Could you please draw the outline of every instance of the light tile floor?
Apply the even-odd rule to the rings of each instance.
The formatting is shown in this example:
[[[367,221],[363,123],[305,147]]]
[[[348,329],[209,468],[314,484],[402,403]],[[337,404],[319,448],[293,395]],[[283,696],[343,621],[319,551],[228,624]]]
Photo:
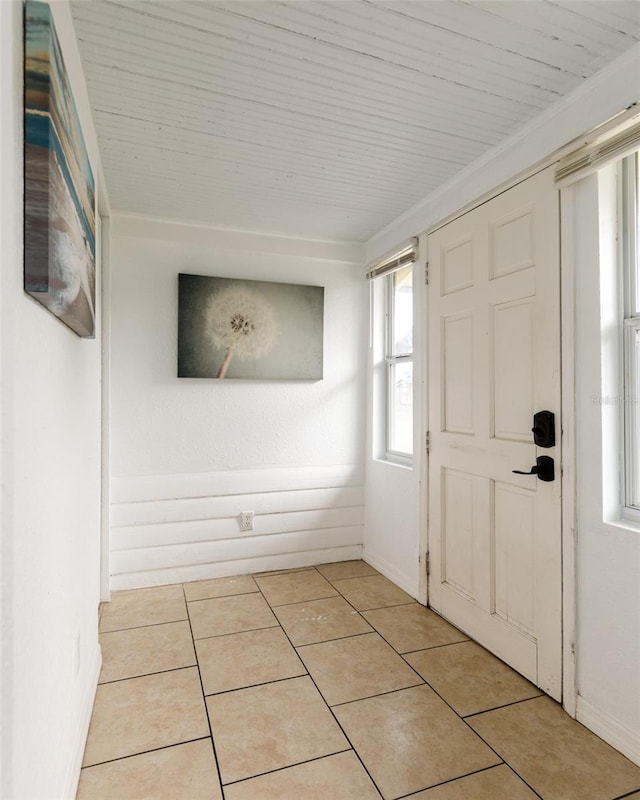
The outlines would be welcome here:
[[[100,624],[103,664],[81,773],[78,800],[373,800],[533,800],[640,800],[640,769],[563,712],[557,704],[432,611],[427,610],[361,560],[286,572],[228,578],[118,593],[102,610]]]

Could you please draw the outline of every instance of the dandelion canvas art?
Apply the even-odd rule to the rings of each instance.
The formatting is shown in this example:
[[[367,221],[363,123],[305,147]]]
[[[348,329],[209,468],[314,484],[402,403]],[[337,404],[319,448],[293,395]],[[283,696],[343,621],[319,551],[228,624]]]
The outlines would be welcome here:
[[[94,179],[49,4],[27,0],[25,7],[25,90],[24,125],[25,147],[25,244],[24,287],[27,292],[82,337],[93,337],[95,326],[95,188]]]
[[[268,380],[320,380],[323,376],[323,325],[324,287],[261,281],[243,280],[184,274],[179,274],[178,344],[178,377],[193,378]]]

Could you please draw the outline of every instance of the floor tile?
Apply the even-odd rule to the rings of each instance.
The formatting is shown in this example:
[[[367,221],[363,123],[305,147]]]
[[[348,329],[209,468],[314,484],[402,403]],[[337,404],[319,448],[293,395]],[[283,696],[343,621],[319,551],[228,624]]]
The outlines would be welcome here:
[[[327,703],[331,706],[420,684],[422,680],[388,644],[376,632],[353,637],[301,647],[298,652]]]
[[[205,694],[212,694],[307,674],[305,668],[282,630],[278,628],[268,628],[260,630],[198,640],[196,644],[199,666]]]
[[[99,682],[102,683],[195,665],[196,661],[189,621],[180,621],[137,628],[120,630],[101,634],[99,638],[102,655],[102,668]]]
[[[146,751],[208,736],[209,732],[199,677],[197,668],[189,668],[99,685],[97,691],[84,757],[83,767]]]
[[[356,577],[378,575],[379,572],[362,560],[351,560],[353,561],[338,562],[321,565],[315,568],[329,581]]]
[[[315,599],[338,595],[334,588],[317,571],[313,571],[289,573],[256,578],[258,585],[271,606],[303,602]]]
[[[315,566],[304,566],[300,567],[295,567],[279,570],[273,570],[251,573],[254,578],[277,575],[288,574],[303,572],[308,572],[315,571]]]
[[[349,749],[349,745],[309,677],[301,677],[228,693],[210,696],[206,698],[223,784],[232,782],[305,761]]]
[[[241,595],[190,602],[188,606],[194,639],[227,634],[263,628],[277,625],[277,620],[262,596],[258,594]]]
[[[225,787],[226,800],[291,800],[295,797],[299,800],[379,800],[380,796],[371,780],[353,752],[349,751],[267,774]]]
[[[416,603],[415,604],[363,612],[365,618],[399,653],[404,653],[468,640],[467,636],[432,611]]]
[[[223,800],[211,740],[207,738],[197,741],[165,748],[82,769],[77,800],[177,800]]]
[[[239,575],[241,576],[225,577],[200,581],[190,582],[183,585],[185,594],[187,601],[191,601],[258,592],[258,588],[253,578],[249,575]]]
[[[334,712],[361,759],[386,800],[403,796],[499,763],[499,759],[429,687],[424,685],[336,707]]]
[[[334,581],[335,587],[346,599],[355,608],[360,611],[415,602],[413,598],[384,577],[379,575],[343,579]]]
[[[340,596],[297,604],[275,607],[274,612],[280,623],[295,646],[299,646],[373,631],[371,626]]]
[[[166,586],[124,591],[113,593],[111,601],[105,604],[100,619],[99,631],[103,632],[183,620],[187,619],[187,613],[183,590],[181,585]]]
[[[474,642],[469,641],[412,653],[405,656],[407,661],[458,714],[465,716],[541,695],[541,691],[501,661]]]
[[[640,767],[635,765],[565,713],[558,704],[545,696],[469,718],[468,722],[513,768],[532,788],[547,800],[585,800],[585,787],[589,787],[589,800],[612,800],[627,792],[640,789]]]
[[[538,795],[531,791],[521,779],[506,765],[500,765],[419,793],[411,796],[410,800],[538,800]]]

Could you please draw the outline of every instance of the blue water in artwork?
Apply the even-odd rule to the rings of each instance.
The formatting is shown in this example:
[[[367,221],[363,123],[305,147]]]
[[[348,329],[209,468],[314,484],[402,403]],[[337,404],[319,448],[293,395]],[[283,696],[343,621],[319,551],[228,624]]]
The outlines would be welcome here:
[[[95,238],[90,225],[87,219],[82,205],[78,197],[66,160],[62,146],[50,116],[35,114],[30,114],[26,108],[25,119],[25,138],[27,143],[45,148],[54,152],[61,169],[82,226],[83,232],[92,253],[95,253]]]

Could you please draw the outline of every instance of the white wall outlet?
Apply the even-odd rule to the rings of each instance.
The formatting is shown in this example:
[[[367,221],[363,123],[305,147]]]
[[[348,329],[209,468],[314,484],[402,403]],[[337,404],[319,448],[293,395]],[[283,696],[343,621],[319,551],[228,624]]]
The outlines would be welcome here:
[[[247,511],[245,512],[241,512],[240,517],[240,527],[241,531],[253,531],[253,523],[254,511]]]

